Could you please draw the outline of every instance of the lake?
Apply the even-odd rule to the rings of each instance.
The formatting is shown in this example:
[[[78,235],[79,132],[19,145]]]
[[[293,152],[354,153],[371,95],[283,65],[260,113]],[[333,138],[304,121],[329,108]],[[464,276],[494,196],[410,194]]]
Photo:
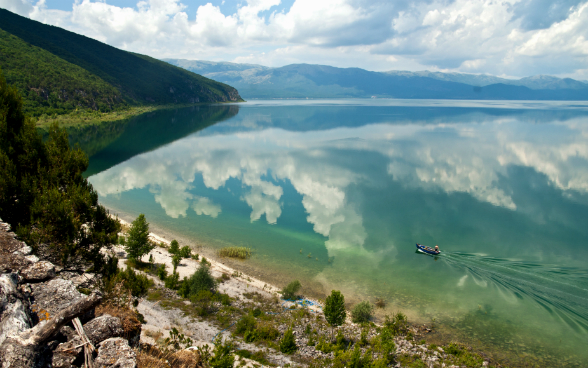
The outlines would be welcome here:
[[[588,359],[588,130],[588,104],[584,102],[405,100],[355,100],[252,101],[244,104],[206,106],[154,112],[126,122],[108,124],[71,135],[90,155],[89,179],[100,196],[101,203],[128,221],[144,212],[153,229],[164,229],[186,244],[214,249],[229,245],[247,246],[255,250],[252,258],[235,266],[280,285],[299,278],[307,295],[323,296],[333,289],[341,290],[350,306],[362,300],[386,300],[386,308],[377,310],[377,317],[401,311],[413,322],[435,325],[429,341],[461,341],[489,353],[507,363],[535,366],[586,366]],[[435,257],[416,253],[416,242],[430,246],[439,245],[442,253]]]

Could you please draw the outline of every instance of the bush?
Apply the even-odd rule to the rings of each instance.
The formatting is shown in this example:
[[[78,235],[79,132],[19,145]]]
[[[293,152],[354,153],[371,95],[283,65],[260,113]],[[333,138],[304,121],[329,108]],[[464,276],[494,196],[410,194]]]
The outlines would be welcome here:
[[[243,334],[248,331],[254,331],[256,326],[256,322],[254,317],[250,314],[248,314],[240,319],[236,324],[236,327],[235,332],[238,334]]]
[[[155,244],[151,243],[148,238],[149,232],[149,225],[146,220],[144,214],[140,214],[133,222],[129,232],[129,236],[126,242],[125,249],[127,252],[130,260],[140,261],[143,256],[155,248]]]
[[[369,322],[373,315],[373,311],[374,307],[367,301],[363,301],[354,307],[351,313],[352,317],[352,321],[355,323],[362,323]]]
[[[170,246],[168,250],[168,252],[172,254],[176,254],[179,253],[180,249],[179,247],[179,243],[174,239],[173,241],[172,239]]]
[[[344,296],[338,291],[332,290],[331,295],[326,298],[325,305],[323,309],[324,314],[327,321],[332,327],[339,326],[345,321],[346,315]]]
[[[297,296],[295,295],[299,290],[301,287],[301,283],[297,280],[293,280],[295,281],[290,282],[287,286],[283,288],[282,293],[281,291],[283,299],[289,300],[293,300],[297,299]]]
[[[185,288],[182,288],[182,292],[181,296],[188,298],[194,295],[196,295],[202,290],[207,290],[213,293],[216,291],[216,283],[210,272],[210,269],[206,265],[202,264],[189,279],[186,280],[187,284]]]
[[[188,246],[183,246],[179,251],[179,255],[183,258],[191,258],[192,254],[191,253],[192,251],[190,247]]]
[[[179,278],[179,274],[177,272],[173,272],[171,275],[165,278],[165,287],[173,290],[177,290],[180,286]]]
[[[209,364],[211,368],[233,368],[234,364],[234,356],[232,353],[234,349],[233,343],[229,341],[227,342],[220,341],[222,342],[216,344],[213,352],[214,356],[209,359]]]
[[[285,354],[291,354],[295,352],[298,348],[296,344],[293,332],[291,327],[285,332],[284,336],[280,342],[280,351]]]
[[[131,291],[131,294],[135,297],[141,297],[147,294],[148,289],[155,284],[147,276],[137,273],[131,268],[127,266],[126,270],[121,272],[115,277],[114,282],[120,280],[124,281],[124,284],[127,289]]]
[[[164,281],[167,276],[167,272],[165,264],[161,264],[157,269],[157,276],[158,276],[160,280]]]

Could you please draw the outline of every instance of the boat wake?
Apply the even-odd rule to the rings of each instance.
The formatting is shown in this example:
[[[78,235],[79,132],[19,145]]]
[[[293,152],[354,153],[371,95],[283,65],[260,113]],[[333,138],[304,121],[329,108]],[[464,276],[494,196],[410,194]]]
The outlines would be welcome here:
[[[447,263],[450,267],[464,270],[480,286],[494,286],[507,298],[530,299],[542,307],[553,316],[561,320],[577,332],[583,334],[588,333],[588,270],[584,269],[560,267],[529,263],[459,252],[444,252],[440,258]],[[461,278],[460,283],[464,284],[465,278]]]

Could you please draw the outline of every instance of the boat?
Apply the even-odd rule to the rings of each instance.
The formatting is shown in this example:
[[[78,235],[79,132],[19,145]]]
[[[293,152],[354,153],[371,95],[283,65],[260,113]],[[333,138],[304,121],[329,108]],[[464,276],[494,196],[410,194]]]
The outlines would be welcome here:
[[[440,251],[436,251],[436,250],[430,247],[422,245],[418,243],[416,243],[417,250],[424,253],[433,255],[437,255],[441,253]]]

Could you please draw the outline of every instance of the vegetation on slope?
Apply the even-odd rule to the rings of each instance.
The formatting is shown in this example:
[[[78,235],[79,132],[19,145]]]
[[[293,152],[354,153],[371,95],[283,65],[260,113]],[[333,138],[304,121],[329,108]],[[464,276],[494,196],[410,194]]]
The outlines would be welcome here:
[[[0,33],[3,47],[8,50],[15,50],[14,55],[8,54],[5,60],[0,59],[0,66],[4,69],[9,83],[17,83],[21,89],[28,91],[24,95],[28,112],[37,116],[46,112],[31,102],[31,95],[38,102],[34,92],[46,100],[52,95],[59,98],[61,89],[75,92],[77,83],[82,82],[88,86],[85,92],[94,96],[94,100],[103,101],[112,101],[110,105],[83,101],[80,96],[72,106],[55,102],[58,106],[72,110],[76,107],[89,108],[95,110],[110,110],[117,107],[117,102],[133,105],[140,105],[237,101],[241,100],[237,90],[225,84],[217,82],[150,57],[121,50],[84,36],[56,27],[46,25],[12,13],[0,8],[0,27],[4,32]],[[42,93],[38,93],[41,81],[53,89]],[[29,76],[32,64],[39,64],[35,78]],[[57,62],[46,53],[63,61]],[[84,74],[79,68],[86,70]]]
[[[11,85],[15,86],[26,101],[24,107],[26,113],[44,114],[48,115],[62,114],[80,107],[84,107],[99,111],[108,111],[125,105],[119,91],[114,87],[95,75],[80,67],[70,63],[38,47],[30,45],[19,38],[0,29],[0,64],[5,71],[7,80]]]
[[[48,139],[45,143],[37,132],[33,121],[22,112],[22,99],[15,88],[8,86],[0,70],[0,168],[0,218],[11,224],[20,238],[55,263],[60,264],[67,269],[84,270],[90,266],[96,271],[102,270],[108,262],[100,250],[115,243],[120,225],[118,221],[111,218],[107,210],[98,203],[98,195],[82,174],[88,166],[87,156],[79,149],[71,149],[66,131],[54,125],[50,130]]]

